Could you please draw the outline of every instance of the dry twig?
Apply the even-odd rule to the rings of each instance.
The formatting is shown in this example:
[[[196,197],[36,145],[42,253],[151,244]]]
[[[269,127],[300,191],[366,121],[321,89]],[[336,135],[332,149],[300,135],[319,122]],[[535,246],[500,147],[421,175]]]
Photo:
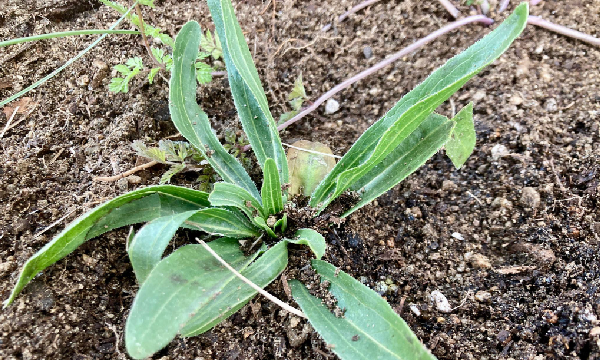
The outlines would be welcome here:
[[[302,318],[306,318],[306,315],[301,311],[292,307],[264,290],[242,275],[232,267],[223,259],[211,248],[203,241],[197,238],[195,240],[199,243],[213,256],[224,266],[240,279],[259,293],[264,296],[268,299],[287,311]]]
[[[114,182],[140,171],[156,165],[160,163],[157,161],[150,161],[150,162],[137,166],[127,171],[117,175],[108,177],[97,177],[93,178],[93,181],[104,182]]]

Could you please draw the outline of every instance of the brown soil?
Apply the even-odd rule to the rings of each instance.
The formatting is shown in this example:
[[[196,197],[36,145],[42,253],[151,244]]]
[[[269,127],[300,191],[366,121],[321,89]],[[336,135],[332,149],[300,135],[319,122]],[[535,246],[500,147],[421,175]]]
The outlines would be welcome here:
[[[439,359],[599,359],[600,273],[598,254],[600,239],[599,187],[600,179],[600,49],[530,26],[504,55],[451,98],[457,110],[473,99],[478,137],[477,150],[461,170],[455,170],[442,152],[406,181],[350,217],[344,224],[327,228],[328,252],[326,259],[377,290],[388,279],[387,299]],[[138,139],[151,143],[176,133],[168,117],[167,84],[161,79],[153,86],[136,79],[129,95],[107,93],[109,77],[92,62],[101,60],[111,67],[134,55],[147,57],[138,36],[111,36],[77,63],[31,94],[31,103],[13,103],[33,112],[18,113],[13,121],[21,121],[1,138],[0,173],[0,298],[7,298],[23,263],[69,221],[99,203],[141,185],[156,184],[165,169],[158,167],[139,173],[141,184],[91,182],[93,176],[117,174],[137,164],[130,143]],[[356,2],[346,1],[277,1],[275,13],[260,0],[236,1],[236,7],[276,117],[286,110],[285,96],[301,71],[313,99],[343,80],[452,20],[436,1],[385,0],[356,14],[325,34],[319,29]],[[36,278],[10,308],[0,312],[0,359],[125,359],[122,331],[137,285],[123,245],[127,230],[120,230],[87,243]],[[336,154],[343,154],[362,132],[431,71],[490,30],[474,24],[453,32],[335,97],[342,109],[330,117],[320,110],[281,134],[287,144],[301,138],[328,143]],[[324,343],[309,327],[260,297],[202,337],[177,339],[154,359],[334,359]],[[55,31],[107,27],[119,17],[94,1],[5,0],[0,11],[0,38],[5,39]],[[3,99],[53,70],[90,43],[93,37],[74,37],[0,48],[0,95]],[[600,0],[584,1],[545,1],[531,11],[553,21],[598,36]],[[212,29],[206,4],[201,1],[157,1],[157,10],[146,12],[151,22],[173,34],[188,20],[193,19]],[[226,80],[220,79],[199,90],[199,98],[216,125],[231,122],[234,111]],[[304,247],[293,247],[287,278],[311,276],[297,273],[310,257]],[[430,292],[440,290],[455,309],[442,314],[429,301]],[[279,279],[267,290],[290,302]],[[174,177],[174,184],[194,184],[192,173]],[[34,236],[68,213],[67,218],[38,237]],[[4,128],[8,117],[0,112],[0,129]],[[370,47],[374,56],[365,60],[364,47]],[[450,103],[438,110],[450,116]]]

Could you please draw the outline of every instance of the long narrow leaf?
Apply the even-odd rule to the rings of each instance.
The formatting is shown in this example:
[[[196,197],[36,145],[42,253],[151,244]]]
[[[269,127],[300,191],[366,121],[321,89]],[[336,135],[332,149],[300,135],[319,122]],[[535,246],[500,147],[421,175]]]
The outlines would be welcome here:
[[[238,185],[246,190],[259,200],[260,196],[256,187],[242,166],[232,155],[227,152],[213,132],[207,115],[196,102],[196,85],[194,64],[198,55],[201,32],[199,24],[193,20],[184,25],[177,36],[175,44],[169,95],[169,107],[173,122],[177,129],[192,145],[198,149],[213,168],[226,182]]]
[[[341,217],[347,216],[361,207],[367,204],[403,180],[419,168],[447,142],[455,124],[444,116],[433,113],[391,153],[380,163],[352,185],[351,189],[357,191],[361,194],[361,200]]]
[[[205,304],[198,310],[196,315],[184,326],[181,332],[186,337],[198,335],[207,331],[236,312],[258,293],[255,290],[238,278],[234,276],[220,291],[220,295],[214,300]],[[288,253],[285,241],[281,241],[269,249],[247,268],[239,272],[245,277],[262,288],[266,287],[270,283],[287,267],[288,259]]]
[[[190,226],[214,235],[228,236],[234,238],[241,238],[254,237],[259,235],[259,231],[250,221],[247,217],[235,209],[208,208],[200,210],[191,216],[185,223]]]
[[[4,302],[4,307],[9,305],[28,282],[39,272],[66,256],[87,240],[118,227],[152,220],[158,217],[181,211],[197,209],[210,206],[207,193],[185,188],[168,185],[162,185],[139,189],[120,196],[97,207],[81,216],[31,257],[25,264],[22,270],[9,298]]]
[[[141,359],[151,355],[165,346],[178,334],[183,326],[204,306],[222,296],[221,291],[235,276],[199,244],[181,247],[157,264],[140,288],[132,306],[125,328],[125,341],[128,353],[135,359]],[[239,271],[245,268],[252,261],[254,257],[244,257],[235,239],[222,238],[211,242],[208,245],[234,268]]]
[[[258,215],[261,217],[265,217],[263,208],[260,202],[244,189],[234,184],[222,183],[216,183],[213,190],[209,196],[209,200],[212,206],[219,207],[225,206],[228,207],[236,207],[242,211],[251,219]]]
[[[431,360],[436,359],[421,343],[402,318],[398,316],[384,299],[372,290],[350,276],[324,261],[312,260],[313,267],[321,277],[321,280],[330,282],[329,292],[337,299],[337,307],[345,310],[343,317],[338,317],[331,312],[327,306],[322,303],[321,299],[312,296],[304,286],[297,280],[290,281],[293,297],[307,316],[310,323],[327,343],[331,350],[343,360],[371,360],[375,359],[418,360]]]
[[[245,132],[261,167],[264,169],[265,162],[270,158],[275,160],[280,176],[281,183],[288,183],[288,173],[287,160],[277,131],[275,122],[270,112],[266,97],[240,26],[235,16],[231,0],[207,0],[218,36],[221,41],[229,82],[236,107]]]
[[[264,178],[261,190],[262,201],[265,211],[265,215],[269,215],[276,214],[283,210],[283,205],[282,190],[276,164],[274,160],[269,158],[265,163],[263,170]]]
[[[525,28],[528,12],[528,3],[523,3],[496,29],[463,52],[451,59],[443,66],[435,71],[423,82],[401,99],[386,115],[367,130],[344,156],[332,171],[318,186],[311,199],[310,205],[322,209],[384,159],[405,139],[443,102],[447,99],[471,78],[503,53]]]
[[[187,211],[155,219],[143,226],[135,235],[129,244],[128,251],[129,257],[139,284],[143,283],[151,271],[160,261],[163,253],[176,232],[189,217],[196,213],[196,211]]]

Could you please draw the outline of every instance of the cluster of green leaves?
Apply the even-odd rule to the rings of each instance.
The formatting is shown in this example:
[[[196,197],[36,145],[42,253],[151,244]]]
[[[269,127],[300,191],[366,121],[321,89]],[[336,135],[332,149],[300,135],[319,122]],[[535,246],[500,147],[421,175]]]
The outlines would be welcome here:
[[[305,100],[308,100],[305,90],[302,78],[302,74],[299,74],[294,83],[294,86],[291,91],[288,95],[287,99],[292,110],[288,112],[281,114],[278,123],[278,125],[282,124],[289,120],[298,114],[302,107]]]
[[[433,359],[402,319],[372,290],[320,259],[326,252],[325,239],[313,229],[299,229],[292,238],[282,237],[287,227],[286,203],[290,201],[286,186],[289,177],[287,160],[257,72],[230,0],[207,0],[221,46],[233,97],[240,119],[263,173],[260,191],[243,167],[224,147],[213,132],[207,115],[196,102],[196,62],[202,37],[200,25],[192,20],[183,26],[175,40],[169,94],[169,106],[173,122],[179,131],[222,179],[210,193],[169,185],[161,185],[139,189],[118,197],[81,216],[27,261],[6,305],[10,304],[29,281],[39,272],[69,254],[86,241],[118,227],[139,223],[147,223],[130,238],[128,251],[140,288],[136,296],[126,324],[125,341],[128,353],[137,360],[147,357],[164,347],[177,335],[192,336],[205,332],[245,305],[257,292],[222,265],[202,245],[185,245],[163,259],[163,252],[179,228],[198,230],[214,240],[208,244],[215,253],[253,283],[263,288],[275,279],[287,265],[289,243],[308,245],[317,258],[312,265],[337,301],[337,307],[345,310],[344,317],[337,317],[298,281],[291,281],[292,295],[312,325],[334,352],[344,360],[369,357],[392,359]],[[434,113],[435,109],[469,79],[503,53],[525,27],[529,7],[524,3],[494,31],[440,68],[397,103],[386,115],[367,130],[313,192],[309,203],[321,211],[345,190],[358,191],[363,198],[346,215],[369,202],[413,172],[444,145],[450,158],[456,166],[461,166],[474,148],[474,134],[471,103],[451,119]],[[272,246],[263,245],[256,253],[246,256],[240,251],[237,240],[271,238]],[[183,148],[150,156],[186,158],[190,148]]]
[[[195,63],[196,71],[196,78],[199,84],[206,84],[212,81],[212,72],[217,71],[214,67],[203,61],[211,56],[216,62],[222,55],[221,45],[218,38],[214,39],[211,33],[207,30],[205,35],[202,36],[201,46],[203,51],[199,53]],[[123,75],[123,78],[119,77],[114,77],[109,84],[109,91],[117,93],[127,93],[129,90],[129,81],[142,71],[144,67],[141,57],[129,58],[124,65],[120,64],[113,67],[117,72]],[[147,37],[159,40],[163,45],[172,49],[174,46],[174,40],[160,29],[140,20],[137,14],[127,13],[127,8],[111,0],[99,0],[104,4],[115,10],[121,14],[127,14],[126,18],[139,28],[143,25],[144,32]],[[151,67],[148,72],[147,78],[149,83],[152,84],[157,74],[163,69],[170,73],[173,61],[172,56],[165,48],[158,48],[151,45],[150,50],[153,57],[163,67]],[[154,8],[154,0],[142,0],[137,3]],[[130,64],[135,61],[136,66],[131,68]]]

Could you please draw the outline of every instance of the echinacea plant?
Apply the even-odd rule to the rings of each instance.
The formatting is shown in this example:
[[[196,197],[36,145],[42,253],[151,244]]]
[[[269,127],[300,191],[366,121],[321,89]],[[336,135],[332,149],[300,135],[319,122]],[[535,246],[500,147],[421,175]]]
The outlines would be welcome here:
[[[336,316],[298,280],[289,281],[293,296],[305,316],[333,352],[343,359],[430,359],[434,358],[385,300],[363,284],[321,259],[327,250],[324,238],[314,229],[288,229],[288,209],[298,192],[310,195],[310,205],[316,214],[327,211],[328,205],[346,191],[355,191],[361,199],[341,216],[347,216],[399,183],[443,147],[455,166],[461,167],[474,149],[473,105],[468,103],[452,120],[433,111],[471,78],[503,53],[522,31],[526,23],[529,8],[525,3],[492,32],[438,69],[404,97],[382,118],[370,127],[328,173],[304,168],[312,163],[325,164],[328,171],[334,163],[298,155],[299,146],[293,161],[293,173],[303,175],[300,185],[293,175],[291,186],[287,159],[255,67],[230,0],[208,0],[236,108],[263,175],[260,191],[243,167],[221,144],[212,129],[207,115],[196,102],[196,66],[202,33],[198,23],[192,20],[182,27],[174,42],[169,97],[170,112],[175,126],[222,179],[210,193],[169,185],[152,186],[129,192],[99,206],[78,218],[27,261],[5,306],[10,305],[25,286],[38,273],[69,254],[84,242],[116,228],[137,223],[147,223],[128,239],[128,253],[140,288],[133,303],[125,328],[125,341],[128,354],[137,359],[148,357],[165,346],[178,335],[187,337],[204,333],[237,311],[278,276],[288,265],[288,243],[307,245],[315,255],[312,265],[337,301],[336,306],[344,311],[343,316]],[[166,247],[179,228],[202,231],[211,242],[182,246],[163,258]],[[272,238],[248,256],[240,250],[239,240],[254,240]]]

